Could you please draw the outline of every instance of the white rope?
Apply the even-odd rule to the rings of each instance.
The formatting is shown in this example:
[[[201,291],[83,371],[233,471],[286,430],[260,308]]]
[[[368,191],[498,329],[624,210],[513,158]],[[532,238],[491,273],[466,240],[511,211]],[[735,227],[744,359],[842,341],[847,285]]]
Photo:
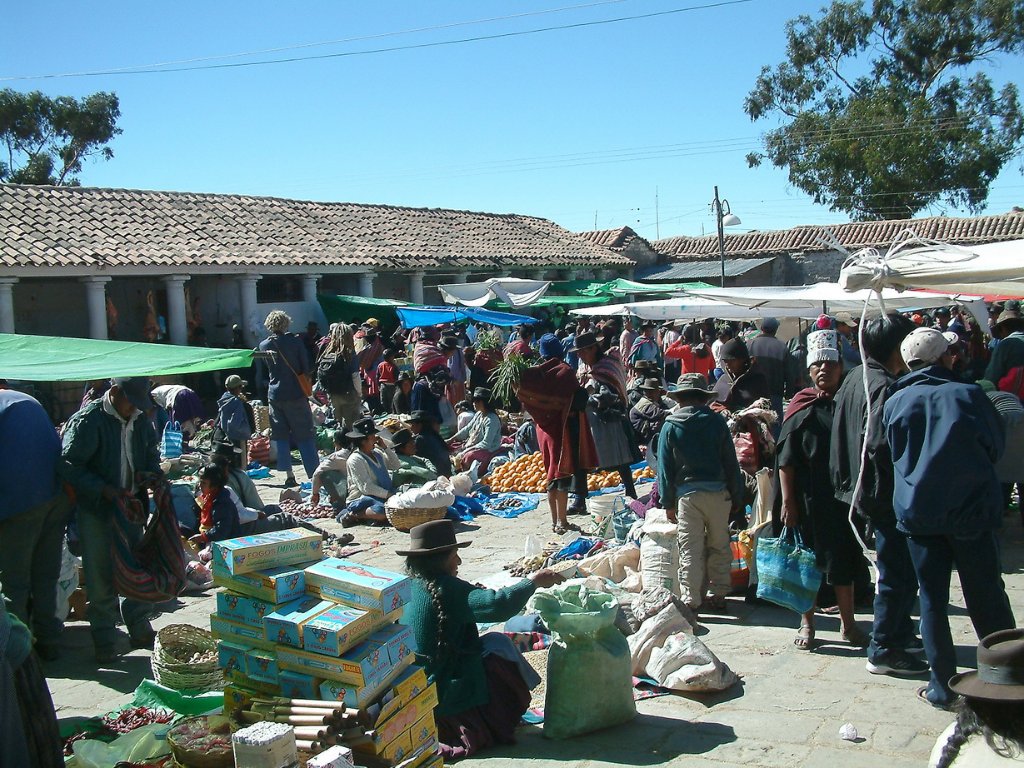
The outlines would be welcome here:
[[[867,272],[871,275],[868,287],[876,292],[881,300],[882,289],[888,287],[900,290],[910,287],[901,278],[901,273],[931,266],[961,264],[979,258],[978,254],[953,245],[923,238],[910,229],[900,231],[884,254],[874,247],[864,248],[855,252],[845,260],[841,272],[846,272],[848,268]],[[898,254],[902,270],[895,270],[890,263]]]

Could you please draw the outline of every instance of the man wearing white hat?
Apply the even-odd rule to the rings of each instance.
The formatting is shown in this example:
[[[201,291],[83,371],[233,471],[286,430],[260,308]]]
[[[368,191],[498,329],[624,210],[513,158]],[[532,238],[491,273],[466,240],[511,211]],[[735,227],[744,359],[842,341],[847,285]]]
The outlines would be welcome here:
[[[919,327],[906,337],[899,348],[910,372],[893,384],[883,410],[883,421],[894,464],[893,506],[899,530],[905,534],[920,588],[921,633],[931,670],[930,684],[917,692],[919,696],[935,707],[946,708],[956,699],[948,684],[956,669],[956,656],[948,620],[949,586],[953,567],[957,569],[968,611],[979,637],[1016,626],[1002,580],[998,536],[1004,507],[995,465],[1004,450],[1003,428],[995,408],[978,385],[962,382],[952,373],[948,338],[938,329]]]

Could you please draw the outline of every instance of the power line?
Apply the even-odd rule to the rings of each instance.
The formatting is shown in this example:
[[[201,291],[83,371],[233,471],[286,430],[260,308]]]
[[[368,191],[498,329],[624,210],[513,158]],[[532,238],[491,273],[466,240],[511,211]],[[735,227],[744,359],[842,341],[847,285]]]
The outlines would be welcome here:
[[[0,78],[0,82],[41,79],[163,73],[228,69],[370,55],[431,48],[518,37],[549,32],[583,28],[662,17],[688,12],[750,3],[755,0],[718,0],[720,1],[642,14],[638,14],[607,19],[581,22],[464,38],[356,51],[351,51],[263,60],[259,61],[215,64],[198,64],[194,66],[178,66],[156,69],[144,67],[111,69],[71,73],[28,76],[16,76]]]

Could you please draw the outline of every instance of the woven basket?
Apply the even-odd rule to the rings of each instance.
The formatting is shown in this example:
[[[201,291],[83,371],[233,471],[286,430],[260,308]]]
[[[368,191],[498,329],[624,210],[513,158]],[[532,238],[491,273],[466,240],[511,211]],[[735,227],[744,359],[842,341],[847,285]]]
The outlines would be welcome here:
[[[423,508],[418,507],[398,509],[386,506],[386,515],[392,526],[399,531],[408,532],[411,528],[424,523],[442,519],[447,511],[447,507]]]
[[[184,624],[174,624],[161,629],[157,634],[151,661],[154,678],[158,683],[166,687],[182,691],[203,692],[223,689],[225,680],[216,655],[216,644],[210,632],[201,628]],[[214,651],[213,657],[209,661],[194,662],[180,661],[178,657],[186,658],[205,651]]]
[[[191,724],[201,723],[207,726],[218,728],[218,732],[229,732],[230,722],[226,717],[219,715],[200,716],[184,720],[179,723],[167,733],[167,742],[170,747],[175,760],[175,764],[189,768],[232,768],[235,764],[231,747],[224,749],[204,750],[190,749],[181,744],[177,732]]]
[[[255,425],[255,432],[262,433],[270,428],[269,411],[269,407],[264,405],[253,405],[253,410]]]

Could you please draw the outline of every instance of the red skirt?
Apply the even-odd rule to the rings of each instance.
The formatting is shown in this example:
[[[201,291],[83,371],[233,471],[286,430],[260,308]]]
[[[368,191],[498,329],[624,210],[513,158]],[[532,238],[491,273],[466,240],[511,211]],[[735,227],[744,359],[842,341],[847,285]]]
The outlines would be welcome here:
[[[463,759],[495,744],[515,744],[515,729],[519,724],[531,701],[531,694],[516,664],[491,653],[483,659],[488,685],[489,698],[487,703],[456,714],[437,717],[439,752],[446,761]]]

